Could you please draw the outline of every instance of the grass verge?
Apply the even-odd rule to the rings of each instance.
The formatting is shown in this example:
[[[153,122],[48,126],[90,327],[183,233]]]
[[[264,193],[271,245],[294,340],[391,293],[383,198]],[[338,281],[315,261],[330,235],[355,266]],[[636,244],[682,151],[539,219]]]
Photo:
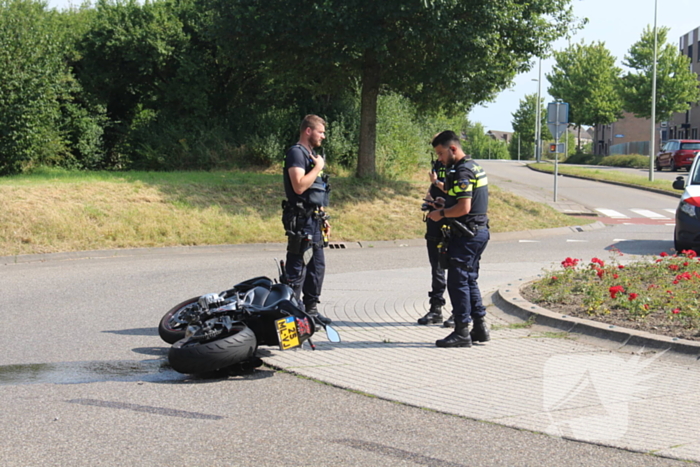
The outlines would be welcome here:
[[[558,172],[562,174],[578,176],[603,181],[608,181],[635,186],[651,188],[680,196],[681,192],[672,188],[670,180],[659,180],[649,181],[646,177],[597,168],[572,167],[565,164],[558,164]],[[541,162],[530,164],[530,167],[541,172],[554,173],[554,164]]]
[[[122,248],[285,242],[281,221],[281,201],[284,196],[280,169],[263,171],[174,172],[170,173],[138,172],[78,172],[44,169],[31,175],[0,178],[0,256]],[[393,181],[375,179],[362,181],[352,177],[336,177],[332,179],[331,207],[332,241],[374,241],[419,238],[426,232],[420,207],[428,182],[414,179]],[[490,215],[492,232],[502,232],[579,225],[590,221],[568,217],[550,208],[492,187],[490,193]]]

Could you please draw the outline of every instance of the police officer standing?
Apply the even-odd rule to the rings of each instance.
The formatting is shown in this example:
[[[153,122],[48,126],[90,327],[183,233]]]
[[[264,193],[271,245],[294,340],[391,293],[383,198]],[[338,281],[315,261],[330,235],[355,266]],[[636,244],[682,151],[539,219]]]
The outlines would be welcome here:
[[[434,221],[426,216],[426,233],[425,237],[429,260],[431,267],[431,289],[429,295],[430,308],[427,314],[417,320],[418,325],[438,324],[443,322],[442,309],[445,305],[444,293],[446,289],[445,269],[440,265],[439,259],[438,246],[442,240],[442,229],[443,221]],[[431,184],[425,199],[424,209],[434,210],[444,206],[435,206],[434,201],[445,196],[444,187],[446,168],[440,161],[434,161],[429,175]],[[447,327],[455,327],[452,315],[443,325]]]
[[[488,183],[485,171],[463,152],[459,138],[456,133],[444,130],[433,139],[432,143],[439,160],[448,168],[445,183],[446,199],[444,208],[430,212],[428,216],[433,221],[444,221],[449,228],[445,229],[449,239],[447,244],[449,260],[447,287],[453,309],[455,324],[455,330],[445,338],[436,341],[437,347],[471,347],[472,342],[485,342],[491,339],[484,321],[486,312],[478,285],[479,265],[481,256],[490,238],[488,226]],[[469,325],[473,320],[473,330],[469,333]]]
[[[327,177],[323,173],[325,162],[323,157],[317,154],[316,150],[325,138],[325,121],[317,115],[307,115],[301,123],[299,141],[286,152],[283,174],[286,199],[283,203],[283,222],[288,240],[286,263],[285,270],[289,284],[294,290],[296,296],[299,300],[303,291],[303,302],[307,313],[324,324],[329,324],[331,320],[321,315],[317,307],[321,293],[325,272],[324,239],[330,235],[330,226],[327,215],[323,209],[328,203],[330,189]]]

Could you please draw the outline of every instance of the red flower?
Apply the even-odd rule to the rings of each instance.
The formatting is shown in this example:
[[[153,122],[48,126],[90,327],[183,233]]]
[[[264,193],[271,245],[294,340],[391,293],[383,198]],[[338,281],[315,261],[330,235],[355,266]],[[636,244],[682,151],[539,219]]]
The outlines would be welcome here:
[[[618,269],[623,269],[626,267],[623,265],[618,265]]]
[[[698,255],[697,254],[694,250],[684,250],[680,253],[685,255],[689,258],[694,258]]]
[[[604,269],[596,268],[598,278],[602,278],[605,273]]]
[[[591,261],[591,263],[595,263],[599,265],[600,267],[604,267],[604,263],[601,259],[597,258],[593,258]]]
[[[675,271],[677,271],[679,268],[679,266],[675,264],[672,264],[668,266],[670,270]]]
[[[578,265],[579,259],[567,257],[562,263],[561,263],[564,268],[573,268]]]
[[[612,299],[615,299],[617,294],[619,293],[623,293],[625,292],[624,287],[620,286],[612,286],[609,288],[609,292]]]
[[[628,298],[630,302],[631,301],[632,301],[638,297],[638,294],[636,293],[630,293]]]
[[[645,310],[649,310],[649,306],[648,304],[644,304],[644,308]]]
[[[666,257],[669,255],[665,252],[661,252],[660,256],[662,257]]]
[[[615,279],[619,278],[619,275],[617,274],[613,274],[613,278]]]
[[[551,279],[552,281],[556,281],[558,279],[557,276],[552,276]]]
[[[682,311],[680,309],[676,308],[677,309],[673,309],[672,312],[674,314],[678,314]]]

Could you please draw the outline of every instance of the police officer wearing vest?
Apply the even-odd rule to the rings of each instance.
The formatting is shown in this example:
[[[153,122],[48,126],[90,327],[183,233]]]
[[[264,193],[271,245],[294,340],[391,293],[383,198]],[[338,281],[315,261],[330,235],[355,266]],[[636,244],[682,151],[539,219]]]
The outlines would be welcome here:
[[[418,325],[438,324],[443,322],[442,309],[445,305],[444,293],[446,289],[445,269],[440,265],[438,247],[443,238],[441,229],[443,221],[432,221],[426,214],[426,233],[425,237],[429,260],[431,267],[431,289],[429,295],[430,308],[427,314],[417,320]],[[444,206],[435,206],[434,201],[445,196],[444,187],[446,168],[440,161],[434,161],[432,169],[429,173],[431,184],[425,198],[426,202],[423,206],[423,210],[434,210]],[[454,320],[452,316],[442,325],[446,327],[454,327]]]
[[[453,332],[445,338],[436,341],[437,347],[471,347],[473,342],[485,342],[491,339],[484,321],[486,312],[478,285],[479,265],[481,256],[490,238],[488,227],[488,183],[486,174],[482,168],[463,152],[459,138],[453,131],[444,131],[433,139],[432,144],[439,159],[447,168],[445,186],[446,196],[444,208],[430,212],[428,217],[435,222],[444,221],[448,227],[444,228],[447,239],[447,252],[449,260],[447,287],[453,309],[455,328]],[[473,321],[473,329],[469,332],[469,325]]]
[[[307,313],[324,324],[329,324],[331,320],[321,315],[317,307],[320,298],[325,272],[325,258],[323,249],[330,234],[330,224],[323,208],[328,205],[329,192],[328,177],[323,174],[325,162],[323,157],[317,154],[316,150],[325,138],[325,120],[315,115],[307,115],[301,123],[299,141],[287,151],[283,170],[285,193],[287,198],[283,203],[283,214],[282,219],[288,239],[288,243],[285,270],[289,284],[294,290],[296,297],[300,300],[303,291],[303,302]]]

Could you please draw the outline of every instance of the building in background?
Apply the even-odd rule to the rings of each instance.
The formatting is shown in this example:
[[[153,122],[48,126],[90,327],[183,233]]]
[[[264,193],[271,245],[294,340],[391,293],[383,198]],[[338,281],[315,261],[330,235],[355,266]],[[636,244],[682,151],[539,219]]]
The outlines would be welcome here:
[[[637,118],[632,113],[625,113],[621,119],[609,125],[598,125],[595,130],[594,145],[594,153],[603,155],[620,154],[649,154],[649,133],[651,124],[650,119]],[[687,112],[673,114],[669,120],[656,125],[655,147],[654,154],[658,153],[663,142],[670,139],[697,139],[699,135],[700,121],[700,102],[694,102]],[[689,57],[691,62],[691,70],[700,76],[700,27],[680,37],[679,44],[681,53]]]

